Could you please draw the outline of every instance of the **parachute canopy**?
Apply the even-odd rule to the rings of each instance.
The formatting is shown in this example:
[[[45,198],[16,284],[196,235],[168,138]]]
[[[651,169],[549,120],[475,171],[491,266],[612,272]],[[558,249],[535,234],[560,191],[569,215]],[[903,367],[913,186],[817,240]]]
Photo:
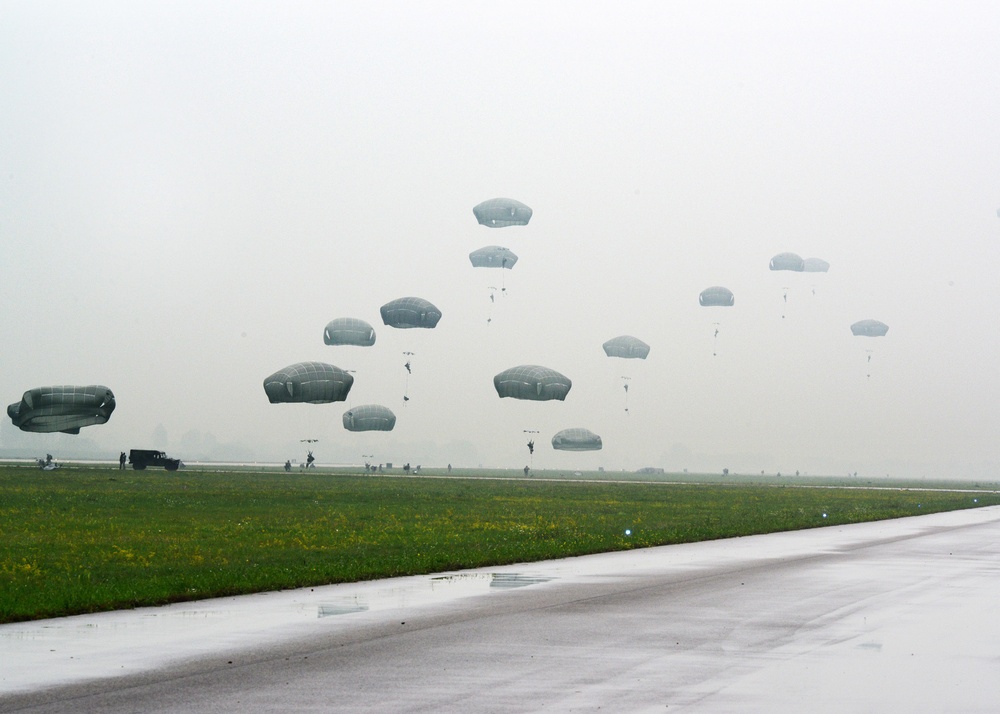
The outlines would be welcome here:
[[[885,336],[889,328],[886,324],[874,319],[867,319],[856,322],[850,326],[853,336],[878,337]]]
[[[561,431],[554,435],[552,439],[552,447],[557,450],[576,451],[593,451],[602,449],[602,441],[600,436],[584,428],[569,428]]]
[[[501,268],[512,269],[519,257],[507,248],[493,245],[483,247],[470,253],[469,257],[473,267],[494,268]]]
[[[819,258],[806,258],[803,262],[803,272],[828,272],[830,265],[828,262]]]
[[[727,288],[720,286],[714,286],[705,289],[699,295],[699,304],[706,307],[713,306],[734,306],[734,294]]]
[[[293,364],[267,377],[263,383],[264,389],[271,403],[326,403],[345,400],[353,384],[354,379],[352,375],[336,366],[324,363],[311,361]]]
[[[82,386],[62,385],[30,389],[23,394],[22,401],[7,406],[7,413],[14,425],[23,431],[44,433],[59,432],[78,435],[81,427],[107,423],[116,406],[114,395],[110,389],[102,385],[92,385]]]
[[[371,404],[354,407],[343,414],[343,425],[346,430],[355,432],[366,431],[391,431],[394,427],[396,420],[395,414],[388,408],[382,405]]]
[[[771,258],[769,265],[769,269],[773,271],[781,270],[802,272],[804,269],[804,261],[798,254],[787,252],[778,254]]]
[[[380,308],[380,312],[385,325],[400,329],[419,328],[435,328],[442,315],[441,311],[427,300],[416,297],[405,297],[391,301]]]
[[[324,330],[324,344],[329,345],[340,345],[373,346],[376,340],[374,328],[366,321],[356,318],[343,317],[335,319],[329,322]]]
[[[572,385],[571,380],[557,371],[545,367],[534,365],[522,365],[505,370],[494,377],[494,384],[498,394],[502,398],[509,397],[518,399],[542,401],[555,399],[564,401]]]
[[[480,224],[489,227],[523,226],[528,224],[532,216],[532,209],[526,205],[516,200],[505,198],[495,198],[484,201],[473,208],[474,214]]]
[[[623,335],[607,341],[602,346],[607,356],[630,359],[631,358],[646,359],[650,350],[650,346],[638,338],[626,335]]]

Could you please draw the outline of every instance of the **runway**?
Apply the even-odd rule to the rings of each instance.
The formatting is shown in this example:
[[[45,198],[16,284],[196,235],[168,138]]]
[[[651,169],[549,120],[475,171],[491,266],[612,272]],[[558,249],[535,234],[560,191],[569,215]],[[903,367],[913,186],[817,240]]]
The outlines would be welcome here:
[[[424,712],[620,711],[767,712],[994,712],[1000,700],[1000,621],[994,607],[1000,588],[1000,506],[889,521],[647,549],[528,564],[299,590],[0,626],[0,712],[385,711]]]

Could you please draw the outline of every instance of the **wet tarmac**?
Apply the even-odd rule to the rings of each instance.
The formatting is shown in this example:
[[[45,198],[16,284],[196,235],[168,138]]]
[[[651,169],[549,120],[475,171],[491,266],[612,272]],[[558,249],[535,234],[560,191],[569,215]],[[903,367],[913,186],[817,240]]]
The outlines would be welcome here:
[[[510,711],[886,712],[994,712],[1000,700],[1000,620],[993,611],[1000,588],[1000,507],[881,522],[648,549],[513,566],[315,588],[0,626],[0,712],[385,711]]]

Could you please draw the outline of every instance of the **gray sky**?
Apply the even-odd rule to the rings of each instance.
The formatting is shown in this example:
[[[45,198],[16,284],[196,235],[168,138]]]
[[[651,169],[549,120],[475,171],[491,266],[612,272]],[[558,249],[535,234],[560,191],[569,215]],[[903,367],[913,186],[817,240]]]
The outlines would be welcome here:
[[[1000,281],[1000,47],[997,3],[293,3],[36,3],[0,2],[0,277],[3,405],[35,385],[105,383],[119,405],[108,424],[81,433],[113,454],[130,447],[193,448],[199,433],[272,459],[298,455],[298,438],[320,438],[316,454],[329,460],[389,459],[520,468],[528,460],[523,429],[539,429],[536,468],[679,468],[994,477],[1000,465]],[[392,434],[351,434],[340,426],[345,405],[270,405],[261,384],[270,372],[305,359],[357,370],[351,404],[384,403],[399,416]],[[525,362],[553,367],[575,382],[566,402],[532,403],[497,398],[492,375]],[[379,306],[409,294],[430,299],[444,314],[436,330],[394,330],[381,324]],[[475,223],[471,206],[498,195],[518,199],[535,209],[529,226],[490,230]],[[471,267],[467,253],[487,244],[505,245],[521,256],[491,312],[487,289],[501,274]],[[331,318],[368,319],[379,335],[373,349],[326,347],[321,332]],[[603,436],[601,453],[552,452],[551,434],[578,425]],[[830,261],[829,274],[771,273],[767,260],[783,250]],[[637,336],[653,347],[646,361],[608,359],[600,344],[622,333]],[[697,293],[715,284],[734,290],[735,308],[699,308]],[[884,339],[853,338],[849,324],[868,317],[890,324]],[[73,443],[4,428],[2,438],[40,445]],[[404,408],[405,350],[415,354]],[[631,376],[627,416],[621,376]],[[169,443],[150,443],[162,423]]]

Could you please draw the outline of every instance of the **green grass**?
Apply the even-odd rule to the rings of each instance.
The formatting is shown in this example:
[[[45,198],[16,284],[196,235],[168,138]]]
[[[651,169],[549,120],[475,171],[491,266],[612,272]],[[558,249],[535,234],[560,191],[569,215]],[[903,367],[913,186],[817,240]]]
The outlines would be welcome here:
[[[400,478],[317,472],[270,473],[129,471],[64,468],[51,472],[0,465],[0,622],[6,622],[268,590],[422,573],[889,518],[1000,503],[1000,494],[711,484],[690,485],[513,480],[450,478]]]

